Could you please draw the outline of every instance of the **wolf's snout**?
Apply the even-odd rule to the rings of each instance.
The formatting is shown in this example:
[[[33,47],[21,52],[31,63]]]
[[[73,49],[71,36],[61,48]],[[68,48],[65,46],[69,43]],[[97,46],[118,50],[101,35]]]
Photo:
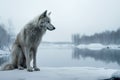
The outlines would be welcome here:
[[[48,30],[51,31],[55,30],[57,28],[53,27],[51,28],[53,29],[51,29],[47,27]]]

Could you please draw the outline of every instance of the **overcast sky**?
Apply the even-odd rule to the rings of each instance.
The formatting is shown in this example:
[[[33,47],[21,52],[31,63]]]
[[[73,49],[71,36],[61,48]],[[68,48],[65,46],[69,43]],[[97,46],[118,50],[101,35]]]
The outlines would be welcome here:
[[[81,35],[85,34],[90,35],[95,33],[96,32],[102,32],[108,30],[115,30],[119,28],[120,26],[120,0],[0,0],[0,16],[1,18],[6,20],[9,19],[13,21],[15,32],[17,33],[22,29],[24,25],[36,16],[40,14],[44,11],[47,10],[52,12],[51,17],[52,22],[56,28],[56,30],[52,32],[48,31],[47,30],[46,34],[43,39],[45,41],[71,41],[71,34],[76,33],[80,33]]]

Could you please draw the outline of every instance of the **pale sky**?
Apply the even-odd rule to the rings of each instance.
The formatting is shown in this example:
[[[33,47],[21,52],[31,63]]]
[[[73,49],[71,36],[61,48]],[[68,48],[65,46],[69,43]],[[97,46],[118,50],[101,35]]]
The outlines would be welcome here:
[[[96,31],[97,33],[102,32],[108,30],[115,30],[119,28],[120,26],[120,0],[0,0],[0,17],[7,20],[8,19],[12,20],[12,21],[14,25],[14,30],[16,33],[16,34],[22,29],[24,25],[36,16],[40,14],[44,11],[47,10],[52,12],[51,17],[52,22],[53,24],[56,28],[56,30],[51,32],[52,31],[47,31],[43,39],[45,41],[71,41],[71,34],[76,33],[90,35],[95,33]]]

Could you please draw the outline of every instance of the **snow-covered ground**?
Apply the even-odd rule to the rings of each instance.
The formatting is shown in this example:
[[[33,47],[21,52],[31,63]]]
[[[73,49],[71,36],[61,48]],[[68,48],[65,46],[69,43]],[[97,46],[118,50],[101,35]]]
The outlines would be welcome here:
[[[120,45],[104,45],[97,43],[93,44],[85,45],[81,45],[83,44],[77,46],[77,48],[84,49],[84,48],[93,50],[97,50],[106,49],[104,48],[109,49],[120,49]]]
[[[85,67],[41,67],[41,69],[40,67],[41,71],[28,72],[25,70],[18,70],[4,71],[0,71],[0,80],[96,80],[110,78],[113,73],[117,71],[118,70],[107,69],[101,68]]]

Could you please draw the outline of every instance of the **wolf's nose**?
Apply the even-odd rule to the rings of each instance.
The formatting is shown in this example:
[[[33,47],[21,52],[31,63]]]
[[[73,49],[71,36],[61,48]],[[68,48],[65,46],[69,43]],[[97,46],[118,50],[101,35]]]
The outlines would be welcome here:
[[[54,30],[57,28],[53,27],[53,31]]]

